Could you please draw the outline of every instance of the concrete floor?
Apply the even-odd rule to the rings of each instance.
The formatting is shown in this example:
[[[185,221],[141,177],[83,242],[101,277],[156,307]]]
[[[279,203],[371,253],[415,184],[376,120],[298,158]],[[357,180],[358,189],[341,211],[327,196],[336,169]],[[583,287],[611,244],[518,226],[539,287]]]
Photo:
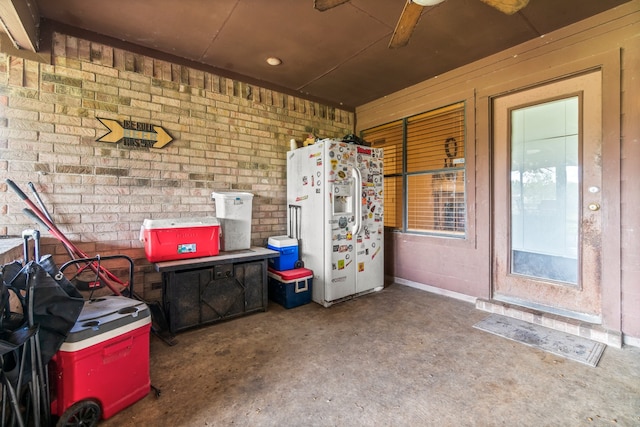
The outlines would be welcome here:
[[[177,345],[170,347],[155,337],[151,338],[151,381],[162,392],[158,398],[153,393],[100,425],[104,426],[467,426],[640,426],[640,348],[606,349],[596,368],[571,361],[471,328],[488,314],[467,303],[400,285],[392,285],[380,292],[342,303],[326,309],[314,303],[287,310],[270,302],[269,311],[177,334]]]

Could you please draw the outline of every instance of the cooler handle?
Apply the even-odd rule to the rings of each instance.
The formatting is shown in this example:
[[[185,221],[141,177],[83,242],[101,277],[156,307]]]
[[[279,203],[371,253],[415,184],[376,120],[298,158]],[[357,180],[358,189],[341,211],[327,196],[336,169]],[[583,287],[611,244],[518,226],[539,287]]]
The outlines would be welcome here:
[[[295,287],[295,293],[298,293],[308,291],[308,279],[305,279],[304,282],[304,286],[302,287],[298,285],[300,285],[300,281],[297,281]]]
[[[103,350],[103,355],[105,358],[109,357],[120,356],[124,357],[133,346],[133,336],[129,336],[123,340],[113,344],[106,346]]]
[[[24,242],[23,253],[24,251],[24,265],[30,260],[28,259],[29,253],[29,246],[28,242],[30,237],[34,240],[34,261],[39,264],[40,258],[40,230],[30,229],[22,231],[22,235]]]

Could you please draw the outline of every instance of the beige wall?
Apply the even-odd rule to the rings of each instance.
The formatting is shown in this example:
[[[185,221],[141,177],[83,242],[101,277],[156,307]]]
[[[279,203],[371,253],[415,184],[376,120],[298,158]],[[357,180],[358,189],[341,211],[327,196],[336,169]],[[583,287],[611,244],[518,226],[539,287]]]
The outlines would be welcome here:
[[[640,226],[638,180],[640,176],[640,35],[640,1],[633,1],[602,14],[408,88],[356,109],[357,131],[379,125],[463,100],[467,101],[467,163],[468,237],[465,241],[401,233],[387,233],[387,274],[403,280],[473,297],[489,298],[491,294],[491,172],[490,111],[489,104],[492,97],[598,67],[603,70],[604,109],[603,162],[606,214],[603,232],[603,322],[606,327],[636,338],[640,338]]]
[[[63,233],[89,255],[126,254],[134,259],[136,288],[149,299],[160,298],[160,277],[146,260],[139,239],[139,230],[144,219],[205,216],[214,214],[213,190],[239,190],[253,193],[252,244],[262,246],[269,236],[286,233],[286,203],[285,156],[291,137],[301,141],[311,132],[324,137],[341,137],[352,132],[355,114],[181,65],[61,34],[51,37],[51,51],[37,56],[13,51],[3,44],[0,59],[0,237],[16,235],[35,224],[21,212],[26,205],[4,183],[8,177],[29,194],[28,182],[34,183]],[[98,117],[121,121],[130,120],[162,126],[175,140],[162,149],[128,148],[120,144],[96,142],[109,131],[98,121]],[[42,253],[56,252],[58,263],[68,260],[63,248],[47,244]]]

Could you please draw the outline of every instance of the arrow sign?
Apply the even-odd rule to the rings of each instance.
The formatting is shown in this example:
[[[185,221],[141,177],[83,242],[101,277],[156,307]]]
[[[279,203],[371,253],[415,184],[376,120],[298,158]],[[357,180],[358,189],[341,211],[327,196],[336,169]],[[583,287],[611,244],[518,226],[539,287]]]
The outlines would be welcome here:
[[[97,118],[110,131],[96,141],[103,142],[117,143],[123,141],[126,146],[162,148],[174,139],[160,126],[156,126],[151,124],[125,120],[122,125],[117,120]]]

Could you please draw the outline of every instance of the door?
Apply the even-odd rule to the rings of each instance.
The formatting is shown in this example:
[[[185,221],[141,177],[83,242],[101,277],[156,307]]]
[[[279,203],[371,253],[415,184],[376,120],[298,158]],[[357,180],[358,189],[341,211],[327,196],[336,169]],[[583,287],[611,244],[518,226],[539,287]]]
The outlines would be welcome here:
[[[601,321],[601,213],[600,209],[602,189],[601,153],[602,117],[601,71],[596,71],[493,99],[493,239],[493,298],[499,300],[596,323]]]

